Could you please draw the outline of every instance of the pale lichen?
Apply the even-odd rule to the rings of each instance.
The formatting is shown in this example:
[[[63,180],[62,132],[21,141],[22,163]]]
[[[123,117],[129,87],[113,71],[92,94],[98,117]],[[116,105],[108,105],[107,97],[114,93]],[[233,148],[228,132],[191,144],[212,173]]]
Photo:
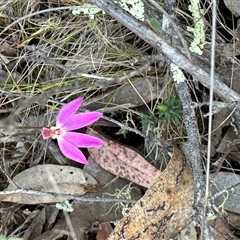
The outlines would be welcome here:
[[[205,24],[203,18],[203,9],[200,8],[199,0],[191,0],[191,3],[188,8],[191,13],[192,13],[194,24],[194,28],[188,26],[187,29],[188,31],[193,33],[194,37],[193,41],[192,41],[189,49],[193,52],[198,53],[196,54],[202,55],[202,50],[207,42],[206,43],[205,30],[206,29]]]
[[[170,69],[172,73],[172,78],[173,76],[174,81],[178,83],[183,82],[185,81],[185,77],[181,69],[176,65],[172,63],[170,65]]]
[[[80,15],[78,14],[82,13],[89,16],[90,19],[94,19],[95,15],[100,12],[102,11],[103,15],[104,14],[106,13],[101,9],[96,6],[97,5],[85,4],[85,2],[82,6],[74,7],[72,9],[72,13],[75,15]]]
[[[123,9],[127,11],[133,16],[137,19],[143,21],[144,19],[144,5],[143,1],[139,0],[117,0],[119,1],[114,1],[114,2],[119,4]]]
[[[120,5],[124,10],[128,12],[137,19],[143,21],[144,19],[144,5],[143,1],[139,0],[119,0],[114,2]],[[96,13],[97,15],[101,10],[104,15],[106,13],[95,5],[87,4],[84,3],[82,6],[74,7],[72,8],[72,12],[74,15],[78,15],[81,13],[82,13],[89,16],[91,18],[89,19],[94,19]]]
[[[70,204],[68,200],[63,203],[58,203],[56,204],[56,208],[59,208],[57,209],[62,210],[68,212],[73,212],[74,210],[72,204]]]
[[[104,193],[105,196],[105,194],[113,197],[119,199],[126,199],[130,200],[132,198],[131,195],[132,190],[137,189],[135,190],[140,190],[136,187],[131,187],[132,183],[125,185],[121,190],[117,189],[116,189],[114,194],[106,193]],[[111,212],[111,211],[113,207],[117,206],[116,210],[115,211],[115,215],[117,210],[117,209],[121,207],[122,209],[122,215],[124,216],[129,212],[132,207],[132,204],[128,203],[124,203],[120,202],[117,203],[116,203],[112,206],[111,206],[110,210],[106,213],[103,215],[109,214],[107,213]]]

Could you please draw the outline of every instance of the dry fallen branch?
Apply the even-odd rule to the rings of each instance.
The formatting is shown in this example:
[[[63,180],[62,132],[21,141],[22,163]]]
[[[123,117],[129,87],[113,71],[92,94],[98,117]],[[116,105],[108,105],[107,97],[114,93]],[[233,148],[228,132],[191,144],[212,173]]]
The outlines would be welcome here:
[[[108,13],[117,20],[121,23],[128,28],[142,39],[154,47],[158,49],[172,62],[193,76],[201,82],[205,86],[209,88],[210,84],[209,80],[210,78],[210,72],[209,67],[205,67],[201,60],[194,60],[194,62],[190,61],[186,56],[175,48],[166,43],[161,37],[149,28],[142,24],[137,20],[112,1],[98,0],[92,0],[91,2],[99,7]],[[213,89],[215,93],[227,101],[239,101],[240,95],[223,83],[222,78],[219,74],[215,75],[214,89]]]

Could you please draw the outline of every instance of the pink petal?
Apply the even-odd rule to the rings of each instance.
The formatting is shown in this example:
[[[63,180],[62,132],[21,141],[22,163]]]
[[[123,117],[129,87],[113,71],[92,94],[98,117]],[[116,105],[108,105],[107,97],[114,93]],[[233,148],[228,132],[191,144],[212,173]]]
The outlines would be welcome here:
[[[81,147],[85,148],[92,147],[98,147],[102,146],[104,142],[98,138],[96,137],[91,136],[86,134],[71,132],[67,132],[63,137],[64,139],[73,145],[75,145],[77,147]]]
[[[64,130],[69,131],[81,128],[91,124],[99,119],[102,115],[102,113],[98,112],[86,112],[88,113],[84,113],[76,114],[72,116],[63,124],[61,126]]]
[[[83,164],[88,164],[88,160],[87,162],[86,158],[82,152],[75,146],[63,138],[58,138],[58,141],[59,147],[64,156],[70,159]]]
[[[63,126],[68,120],[72,118],[78,109],[81,105],[83,101],[83,98],[78,98],[70,102],[61,108],[57,116],[56,122],[56,126],[59,127]]]
[[[47,139],[51,137],[50,133],[50,129],[48,128],[43,127],[41,132],[43,139]]]

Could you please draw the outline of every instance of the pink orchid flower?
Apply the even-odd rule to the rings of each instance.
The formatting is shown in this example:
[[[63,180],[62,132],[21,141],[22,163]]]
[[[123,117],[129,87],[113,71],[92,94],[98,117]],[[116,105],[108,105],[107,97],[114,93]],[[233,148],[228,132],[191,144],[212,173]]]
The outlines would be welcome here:
[[[103,114],[99,112],[94,112],[80,113],[76,114],[76,112],[83,102],[83,98],[79,98],[70,102],[61,108],[57,116],[56,121],[56,127],[44,128],[42,130],[42,136],[45,140],[51,137],[54,139],[57,139],[59,147],[64,156],[70,159],[84,164],[88,164],[86,158],[82,152],[77,148],[81,147],[85,148],[92,147],[98,147],[103,145],[103,141],[98,138],[86,134],[80,133],[72,132],[72,130],[78,129],[86,126],[91,124],[99,119]]]

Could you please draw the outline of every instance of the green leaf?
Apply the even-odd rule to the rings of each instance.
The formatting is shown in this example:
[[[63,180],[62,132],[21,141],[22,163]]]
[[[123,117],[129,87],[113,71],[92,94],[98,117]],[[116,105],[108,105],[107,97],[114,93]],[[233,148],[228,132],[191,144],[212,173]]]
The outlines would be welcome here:
[[[149,22],[151,27],[156,31],[162,33],[162,28],[160,22],[155,18],[151,18]]]
[[[174,96],[169,96],[171,97],[166,98],[162,103],[157,105],[158,112],[158,116],[161,122],[162,121],[163,123],[167,123],[168,126],[171,122],[177,125],[181,123],[181,121],[183,113],[183,109],[180,101],[178,97]]]
[[[169,107],[164,104],[158,104],[157,108],[161,111],[163,112],[167,111],[168,108]]]

